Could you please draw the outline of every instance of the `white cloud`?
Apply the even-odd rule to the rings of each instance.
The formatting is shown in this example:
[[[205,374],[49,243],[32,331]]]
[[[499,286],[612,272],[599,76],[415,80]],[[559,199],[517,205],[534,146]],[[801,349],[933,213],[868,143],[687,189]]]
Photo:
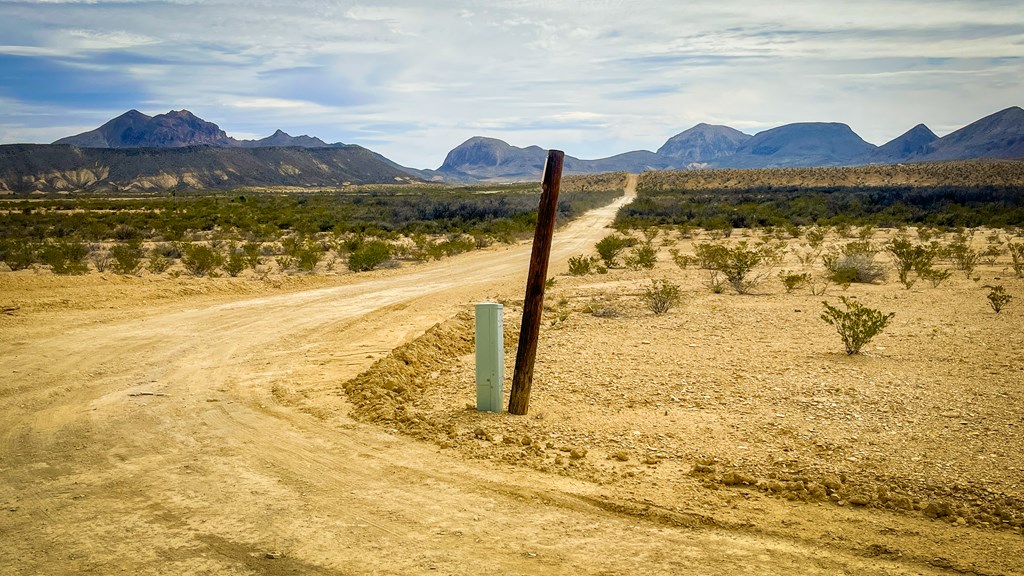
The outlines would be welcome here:
[[[684,3],[659,0],[592,0],[483,2],[479,0],[344,2],[305,0],[298,2],[220,0],[209,2],[0,3],[0,56],[61,65],[60,74],[82,74],[91,90],[98,79],[117,78],[140,89],[140,107],[151,113],[187,107],[233,134],[268,135],[276,128],[310,133],[326,140],[364,143],[405,165],[436,168],[449,149],[472,135],[489,135],[525,145],[562,146],[572,155],[598,157],[637,148],[656,149],[666,138],[699,122],[724,123],[751,133],[788,122],[818,120],[845,122],[868,140],[879,143],[922,121],[937,129],[964,124],[1003,107],[1024,104],[1024,17],[1017,3],[998,0],[867,0],[853,4],[808,0],[767,5],[760,0],[694,0]],[[25,110],[54,106],[10,76],[0,82],[0,95],[24,106],[0,110],[0,142],[18,138],[48,141],[55,128],[123,113],[75,103],[75,77],[52,79],[69,86],[63,117],[27,116]]]

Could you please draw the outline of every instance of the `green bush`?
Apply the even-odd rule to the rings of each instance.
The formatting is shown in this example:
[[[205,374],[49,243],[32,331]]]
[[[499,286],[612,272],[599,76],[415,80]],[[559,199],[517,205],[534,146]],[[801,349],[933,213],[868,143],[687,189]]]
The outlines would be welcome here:
[[[245,252],[233,244],[228,247],[228,254],[222,267],[227,274],[232,277],[237,277],[247,266],[247,260]]]
[[[641,299],[645,304],[654,314],[659,315],[667,312],[680,301],[681,297],[680,292],[681,287],[666,280],[652,280],[651,286],[647,287],[641,296]]]
[[[758,268],[769,268],[778,264],[782,257],[783,247],[781,243],[771,242],[763,242],[751,248],[745,240],[732,247],[716,244],[701,244],[696,247],[698,258],[702,261],[702,265],[715,272],[721,273],[737,293],[746,294],[759,283],[768,271],[754,272]]]
[[[27,239],[13,239],[9,240],[0,241],[0,260],[6,263],[11,270],[14,271],[25,269],[33,265],[37,259],[37,249],[35,244]]]
[[[315,242],[307,241],[297,252],[295,256],[298,268],[307,272],[313,272],[320,261],[322,260],[324,253],[323,249]]]
[[[786,271],[782,271],[779,275],[781,281],[787,293],[791,293],[796,289],[809,285],[811,281],[811,277],[810,273],[790,273]]]
[[[716,243],[701,243],[694,246],[696,260],[702,269],[711,270],[716,270],[717,263],[728,259],[728,250],[726,246]]]
[[[964,272],[966,277],[970,277],[979,261],[981,256],[979,252],[970,247],[973,233],[964,232],[957,235],[947,248],[948,254],[955,268]]]
[[[193,276],[200,277],[213,273],[223,262],[223,258],[222,254],[211,247],[203,244],[197,244],[187,243],[182,246],[183,255],[182,262],[188,272]]]
[[[806,231],[805,236],[808,244],[813,250],[820,250],[827,235],[827,230],[817,227],[812,227]]]
[[[674,263],[680,268],[685,270],[691,265],[697,263],[697,257],[683,254],[677,249],[673,248],[668,251]]]
[[[363,242],[358,248],[351,252],[348,258],[348,268],[354,272],[359,272],[372,270],[390,259],[391,253],[391,246],[386,242],[378,240]]]
[[[625,249],[632,246],[636,243],[635,239],[617,234],[612,234],[599,241],[595,246],[598,254],[606,267],[610,268],[617,267],[617,259],[620,253]]]
[[[886,327],[889,321],[894,317],[894,313],[884,314],[877,310],[866,307],[858,302],[842,297],[840,298],[847,310],[841,310],[823,301],[825,312],[821,314],[821,319],[836,328],[843,342],[848,355],[858,354],[863,346]]]
[[[172,260],[160,254],[154,250],[150,252],[149,262],[147,268],[151,274],[161,274],[167,270],[173,264]]]
[[[85,244],[75,241],[60,240],[46,245],[40,250],[39,255],[42,262],[49,265],[54,273],[63,275],[88,273],[88,266],[85,260],[89,254],[88,248]]]
[[[631,254],[627,255],[624,259],[624,264],[632,270],[649,269],[653,269],[657,262],[657,252],[650,242],[645,242],[634,248]]]
[[[1000,313],[1003,308],[1012,300],[1012,296],[1005,293],[1005,288],[1001,285],[997,285],[995,286],[990,286],[990,291],[987,297],[991,306],[996,313]]]
[[[259,265],[262,264],[261,249],[261,245],[256,242],[248,242],[242,246],[242,251],[244,255],[245,264],[255,271]]]
[[[577,255],[569,258],[568,262],[569,270],[569,274],[573,276],[583,276],[592,273],[596,260],[593,256]]]
[[[1024,277],[1024,244],[1012,242],[1008,244],[1008,249],[1010,253],[1012,261],[1012,266],[1015,273],[1018,277]]]
[[[112,234],[114,239],[120,241],[124,241],[141,240],[142,234],[139,230],[132,226],[124,224],[122,224],[115,227]]]
[[[933,287],[937,287],[952,275],[952,272],[948,270],[929,267],[918,271],[919,277],[930,282]]]
[[[870,242],[862,241],[848,243],[839,251],[822,256],[829,280],[846,287],[853,283],[873,283],[885,278],[885,270],[883,266],[874,260],[877,250]]]
[[[910,277],[910,272],[914,271],[919,277],[933,279],[939,278],[941,273],[933,270],[932,265],[937,253],[936,247],[932,245],[916,245],[904,236],[897,236],[886,245],[886,249],[892,257],[899,281],[909,290],[916,280]]]
[[[141,269],[143,252],[140,243],[137,241],[113,245],[109,252],[112,260],[110,264],[112,269],[115,273],[126,275],[132,275],[137,273]]]

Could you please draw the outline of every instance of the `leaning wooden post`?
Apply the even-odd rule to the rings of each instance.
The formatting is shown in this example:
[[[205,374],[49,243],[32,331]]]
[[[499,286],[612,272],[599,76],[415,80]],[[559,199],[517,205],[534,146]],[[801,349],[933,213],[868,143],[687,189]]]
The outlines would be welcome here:
[[[542,193],[539,206],[537,223],[528,276],[521,328],[511,389],[508,410],[511,414],[525,415],[528,411],[542,313],[544,290],[557,210],[557,203],[564,158],[564,152],[557,150],[549,150],[542,181]]]

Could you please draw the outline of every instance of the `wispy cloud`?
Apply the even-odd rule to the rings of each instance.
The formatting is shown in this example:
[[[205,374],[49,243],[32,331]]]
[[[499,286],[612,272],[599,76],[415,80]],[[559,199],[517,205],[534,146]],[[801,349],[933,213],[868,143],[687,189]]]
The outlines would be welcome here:
[[[449,148],[476,134],[504,138],[515,144],[560,147],[578,156],[599,157],[638,148],[655,149],[668,137],[699,122],[724,123],[751,133],[793,121],[822,120],[846,122],[869,141],[880,143],[923,121],[938,132],[1022,101],[1024,70],[1024,16],[1018,3],[1005,0],[872,0],[840,5],[819,0],[802,0],[766,6],[761,0],[692,0],[683,4],[658,0],[512,0],[496,4],[470,0],[296,1],[188,0],[0,1],[0,102],[11,103],[0,107],[0,141],[52,141],[70,127],[91,128],[133,106],[151,114],[186,107],[237,135],[267,135],[277,128],[336,141],[363,143],[408,166],[437,167]]]

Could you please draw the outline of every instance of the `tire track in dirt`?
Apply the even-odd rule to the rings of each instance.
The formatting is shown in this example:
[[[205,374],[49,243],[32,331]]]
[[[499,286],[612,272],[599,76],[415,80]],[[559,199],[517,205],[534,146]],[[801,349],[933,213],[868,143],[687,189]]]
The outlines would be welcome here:
[[[68,327],[49,337],[21,343],[0,359],[0,374],[14,378],[0,401],[4,416],[0,437],[0,530],[7,553],[0,559],[0,572],[14,574],[125,573],[146,574],[423,573],[628,573],[671,574],[696,570],[702,573],[819,574],[879,569],[908,574],[898,563],[871,560],[782,540],[708,529],[694,530],[647,522],[591,504],[601,488],[577,481],[479,462],[467,463],[429,446],[350,421],[338,387],[380,356],[484,296],[517,296],[525,276],[530,246],[489,249],[341,286],[158,313],[142,313],[133,319]],[[557,234],[552,269],[557,273],[568,256],[586,251],[603,236],[617,209],[635,193],[636,177],[631,177],[628,197],[579,218]],[[279,401],[281,395],[318,408],[319,419]]]

